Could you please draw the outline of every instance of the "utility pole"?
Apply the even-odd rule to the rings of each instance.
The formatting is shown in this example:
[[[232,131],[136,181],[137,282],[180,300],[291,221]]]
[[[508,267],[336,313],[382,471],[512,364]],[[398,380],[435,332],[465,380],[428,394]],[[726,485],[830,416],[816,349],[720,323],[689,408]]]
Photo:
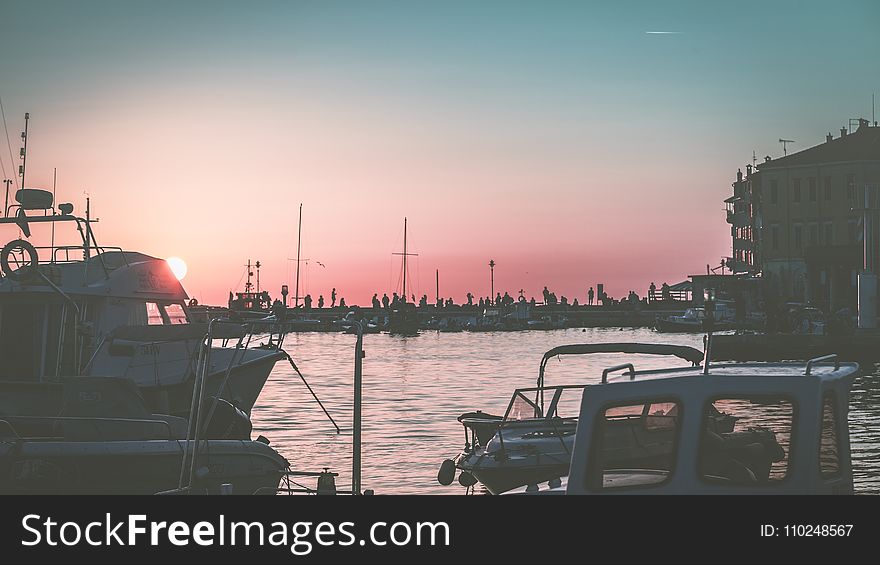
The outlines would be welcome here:
[[[494,280],[494,268],[496,264],[494,260],[490,260],[489,264],[490,270],[490,277],[491,285],[490,300],[493,304],[495,303]]]

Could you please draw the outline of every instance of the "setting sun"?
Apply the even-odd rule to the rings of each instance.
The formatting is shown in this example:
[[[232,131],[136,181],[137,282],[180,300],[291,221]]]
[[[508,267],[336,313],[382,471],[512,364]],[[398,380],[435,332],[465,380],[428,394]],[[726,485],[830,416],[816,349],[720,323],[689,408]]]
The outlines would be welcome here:
[[[183,259],[176,257],[171,257],[166,260],[173,273],[178,280],[183,280],[187,273],[187,266]]]

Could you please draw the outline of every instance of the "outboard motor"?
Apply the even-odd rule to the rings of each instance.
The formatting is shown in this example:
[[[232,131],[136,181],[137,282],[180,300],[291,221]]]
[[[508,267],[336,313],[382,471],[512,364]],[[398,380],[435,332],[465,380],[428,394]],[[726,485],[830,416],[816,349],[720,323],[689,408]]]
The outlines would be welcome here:
[[[437,476],[437,480],[441,485],[446,486],[451,485],[455,477],[455,462],[451,459],[445,459],[441,465],[440,469]]]
[[[205,431],[205,439],[230,439],[249,440],[252,429],[252,424],[246,414],[241,410],[226,400],[209,397],[208,407],[217,402],[211,418]]]

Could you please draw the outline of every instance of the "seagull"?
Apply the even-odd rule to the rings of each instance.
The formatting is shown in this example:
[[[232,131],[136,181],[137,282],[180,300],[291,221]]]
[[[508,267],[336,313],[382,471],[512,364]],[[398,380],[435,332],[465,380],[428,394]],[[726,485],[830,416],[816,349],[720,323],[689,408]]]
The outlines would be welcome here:
[[[320,262],[315,261],[317,262],[316,263],[322,267],[326,268],[324,264]]]

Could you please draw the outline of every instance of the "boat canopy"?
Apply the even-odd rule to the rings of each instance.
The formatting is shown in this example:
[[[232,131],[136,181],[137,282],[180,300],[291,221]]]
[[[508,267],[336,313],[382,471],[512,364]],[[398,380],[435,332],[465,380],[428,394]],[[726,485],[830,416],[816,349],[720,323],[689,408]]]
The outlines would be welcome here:
[[[703,360],[704,353],[694,347],[662,344],[624,343],[597,343],[593,344],[575,344],[559,346],[547,351],[542,358],[539,371],[538,386],[543,386],[544,373],[547,362],[554,357],[561,355],[576,355],[606,353],[644,354],[655,355],[670,355],[678,357],[697,365]]]

